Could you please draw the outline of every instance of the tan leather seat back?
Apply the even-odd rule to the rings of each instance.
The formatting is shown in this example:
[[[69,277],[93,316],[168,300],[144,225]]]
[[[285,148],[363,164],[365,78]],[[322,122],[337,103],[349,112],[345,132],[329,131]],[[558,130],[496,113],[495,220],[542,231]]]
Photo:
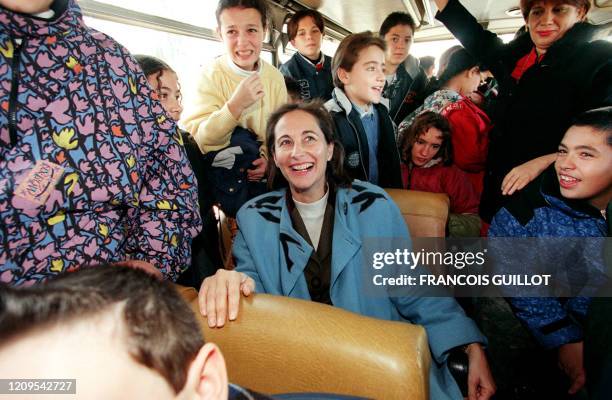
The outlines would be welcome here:
[[[206,340],[215,343],[221,348],[227,363],[230,381],[260,392],[270,394],[306,392],[322,392],[382,399],[428,399],[428,375],[430,355],[425,332],[422,327],[401,322],[393,322],[369,318],[326,305],[292,298],[258,294],[241,300],[239,318],[220,329],[209,329],[205,319],[199,315],[196,291],[183,288],[183,294],[190,302],[200,321]]]
[[[449,211],[450,200],[446,194],[425,192],[400,189],[385,189],[397,205],[400,210],[409,229],[412,238],[423,237],[445,237],[446,227]]]

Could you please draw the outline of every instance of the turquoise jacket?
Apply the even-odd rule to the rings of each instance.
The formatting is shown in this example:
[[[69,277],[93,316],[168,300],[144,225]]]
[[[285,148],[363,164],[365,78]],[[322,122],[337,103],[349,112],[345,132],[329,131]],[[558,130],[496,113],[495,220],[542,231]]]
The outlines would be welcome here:
[[[370,296],[364,293],[362,281],[365,275],[363,266],[364,240],[374,238],[397,238],[410,245],[408,230],[396,205],[382,189],[366,182],[355,181],[351,188],[339,188],[336,194],[332,249],[332,263],[330,297],[335,306],[370,317],[398,321],[406,321],[425,326],[433,360],[430,371],[430,399],[462,399],[460,392],[445,363],[448,351],[458,346],[474,342],[484,343],[485,339],[471,319],[467,317],[453,298],[435,297],[396,297]],[[256,292],[287,296],[310,300],[308,288],[303,272],[313,250],[306,240],[293,228],[286,200],[286,188],[257,197],[246,203],[239,211],[237,217],[239,229],[233,248],[237,270],[250,276],[256,282]]]

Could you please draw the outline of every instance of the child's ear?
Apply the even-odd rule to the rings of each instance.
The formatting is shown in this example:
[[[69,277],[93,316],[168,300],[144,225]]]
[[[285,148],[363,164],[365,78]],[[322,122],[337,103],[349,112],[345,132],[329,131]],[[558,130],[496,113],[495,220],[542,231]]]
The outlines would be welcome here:
[[[295,40],[290,40],[291,45],[295,48],[296,48],[295,45]]]
[[[186,398],[205,400],[209,400],[227,398],[228,394],[228,379],[226,367],[224,359],[218,347],[211,343],[206,343],[200,350],[190,365],[187,374],[187,381],[182,391]]]
[[[222,41],[223,39],[221,34],[221,30],[219,26],[217,26],[215,30],[216,35],[218,39]]]
[[[345,85],[349,84],[350,80],[350,75],[348,71],[347,71],[343,68],[339,67],[337,70],[337,75],[340,81]]]

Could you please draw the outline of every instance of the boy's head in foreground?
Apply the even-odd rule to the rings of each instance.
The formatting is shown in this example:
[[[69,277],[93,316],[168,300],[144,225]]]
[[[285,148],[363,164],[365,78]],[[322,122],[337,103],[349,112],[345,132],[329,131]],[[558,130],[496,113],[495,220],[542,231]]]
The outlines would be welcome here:
[[[371,32],[361,32],[363,33],[352,34],[343,39],[334,56],[332,63],[332,73],[334,85],[343,90],[352,103],[361,108],[367,107],[372,103],[380,103],[385,81],[384,69],[385,65],[385,43],[381,38],[373,36]]]
[[[584,200],[601,210],[605,209],[608,203],[612,198],[612,107],[605,107],[585,112],[577,117],[565,134],[559,146],[557,158],[555,162],[555,168],[562,196],[569,199]]]
[[[110,399],[129,398],[184,399],[228,399],[228,385],[225,364],[219,349],[211,343],[205,344],[199,326],[191,309],[171,286],[140,270],[125,267],[99,266],[65,274],[59,278],[34,287],[18,289],[3,287],[0,291],[0,374],[3,378],[36,379],[76,379],[76,399],[103,398]]]

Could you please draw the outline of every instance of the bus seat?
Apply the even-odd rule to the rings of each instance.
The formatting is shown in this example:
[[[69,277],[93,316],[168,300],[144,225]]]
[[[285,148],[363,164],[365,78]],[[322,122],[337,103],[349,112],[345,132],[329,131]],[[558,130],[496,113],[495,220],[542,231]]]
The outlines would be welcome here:
[[[409,229],[412,238],[423,237],[445,237],[447,220],[448,220],[450,202],[447,194],[425,192],[401,189],[385,189],[390,196],[394,201],[400,210]]]
[[[197,293],[193,288],[180,288],[181,293],[197,314],[206,340],[215,343],[221,348],[227,364],[230,381],[256,391],[267,394],[294,393],[329,393],[370,398],[428,400],[428,373],[430,361],[430,353],[424,328],[404,322],[396,322],[374,319],[322,304],[286,297],[258,294],[241,299],[239,318],[220,329],[210,329],[198,312]]]

